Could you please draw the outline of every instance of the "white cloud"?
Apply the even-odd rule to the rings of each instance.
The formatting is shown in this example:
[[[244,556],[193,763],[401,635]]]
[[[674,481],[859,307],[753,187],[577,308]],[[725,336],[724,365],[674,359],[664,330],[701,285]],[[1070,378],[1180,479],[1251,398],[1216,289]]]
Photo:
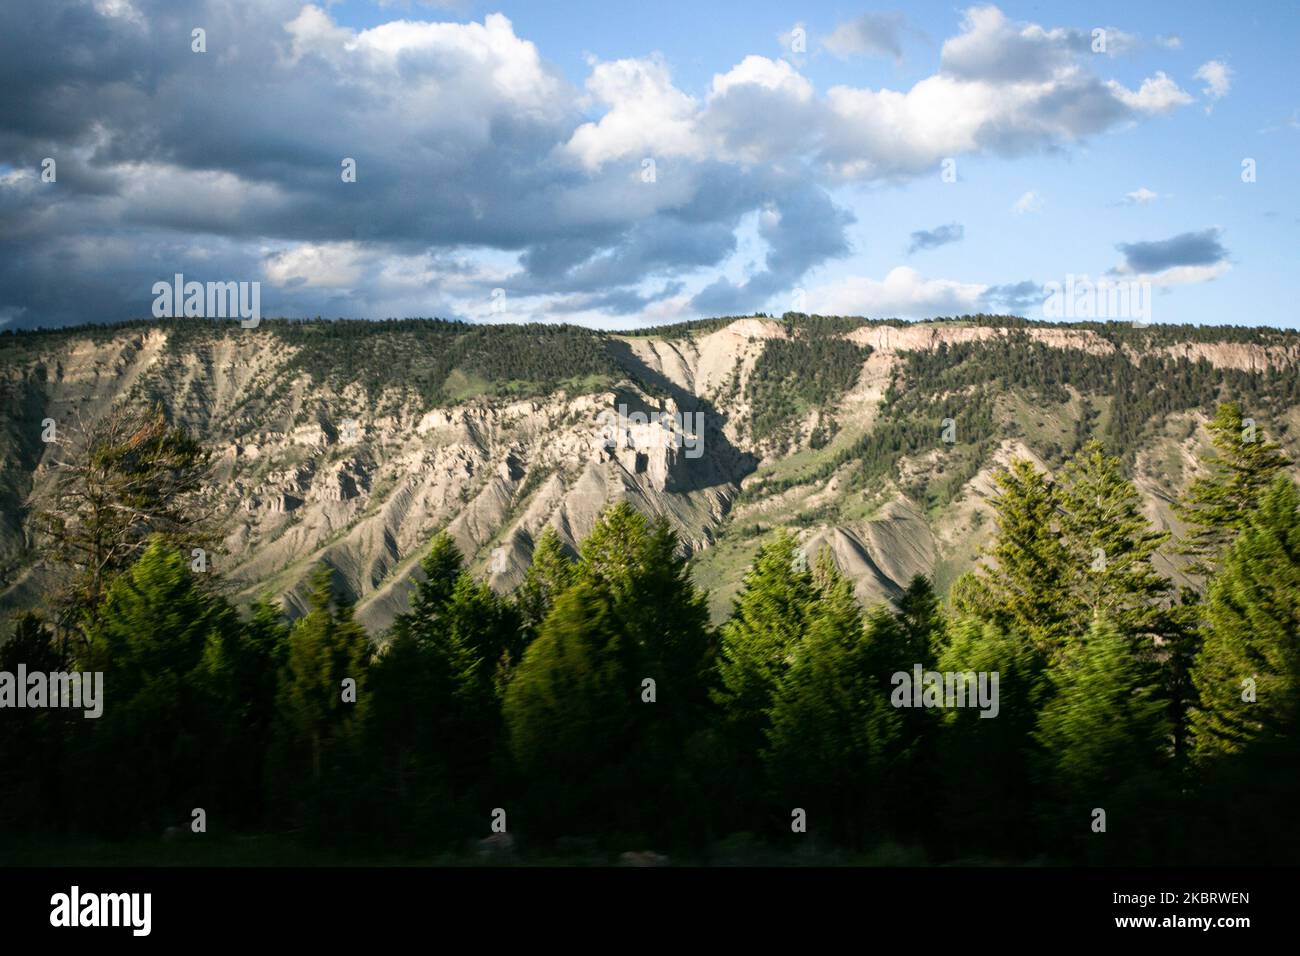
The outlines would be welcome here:
[[[1108,81],[1107,86],[1119,100],[1134,111],[1149,115],[1166,114],[1181,106],[1191,103],[1193,98],[1179,87],[1175,81],[1162,71],[1157,71],[1155,75],[1144,80],[1137,92],[1130,91],[1117,81]]]
[[[1173,50],[1181,49],[1182,45],[1181,37],[1175,34],[1168,35],[1158,35],[1155,42],[1160,46],[1166,49]]]
[[[1125,203],[1129,205],[1149,205],[1159,198],[1159,194],[1144,187],[1140,187],[1139,189],[1125,194]]]
[[[1201,93],[1211,100],[1218,100],[1227,95],[1231,88],[1233,72],[1225,63],[1219,60],[1210,60],[1200,66],[1194,75],[1196,79],[1203,80],[1206,84]]]
[[[1040,212],[1044,206],[1042,199],[1038,196],[1036,192],[1031,190],[1023,194],[1012,206],[1012,210],[1016,215],[1021,215]]]
[[[272,285],[329,289],[346,289],[356,284],[362,277],[362,261],[367,255],[356,243],[305,243],[268,256],[263,265],[265,277]]]
[[[987,285],[944,279],[927,279],[911,267],[899,266],[894,268],[881,280],[860,276],[853,276],[808,290],[807,305],[810,312],[834,315],[860,315],[911,318],[932,317],[936,315],[979,312]]]
[[[1192,266],[1177,266],[1154,273],[1127,273],[1136,281],[1148,281],[1155,287],[1168,287],[1206,282],[1219,278],[1230,270],[1231,266],[1226,260],[1211,264]],[[1124,272],[1121,268],[1116,272]]]
[[[586,86],[591,98],[607,106],[608,110],[600,120],[583,124],[574,132],[565,149],[588,169],[597,169],[611,160],[628,158],[702,155],[704,145],[695,130],[698,108],[696,100],[674,87],[667,64],[659,56],[642,59],[626,59],[595,64]]]

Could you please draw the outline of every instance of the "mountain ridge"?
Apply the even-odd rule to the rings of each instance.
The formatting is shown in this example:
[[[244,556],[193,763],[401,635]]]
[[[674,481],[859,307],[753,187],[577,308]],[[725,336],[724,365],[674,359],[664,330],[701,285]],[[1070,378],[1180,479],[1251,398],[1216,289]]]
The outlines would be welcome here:
[[[258,331],[201,323],[157,323],[0,335],[0,384],[4,393],[0,602],[7,609],[37,604],[49,583],[29,523],[29,507],[50,489],[50,447],[40,441],[42,421],[73,431],[119,403],[156,404],[214,451],[212,502],[219,511],[224,550],[211,561],[243,599],[278,597],[292,616],[304,609],[304,584],[313,564],[326,562],[374,635],[404,607],[417,561],[435,531],[447,529],[470,562],[500,591],[518,584],[543,527],[555,527],[566,547],[577,547],[606,505],[622,500],[673,525],[721,619],[762,534],[780,525],[796,528],[810,554],[828,545],[866,603],[895,596],[915,572],[931,575],[944,587],[969,566],[987,533],[992,470],[1018,454],[1048,469],[1094,432],[1124,454],[1157,528],[1179,530],[1168,504],[1191,477],[1198,430],[1214,398],[1240,397],[1298,459],[1300,334],[1266,329],[1030,323],[1010,317],[978,316],[913,323],[789,315],[780,320],[754,315],[632,335],[549,326],[483,327],[424,320],[347,325],[270,323]],[[637,424],[610,440],[607,414],[620,408],[650,416],[702,415],[702,455],[690,458],[670,435]],[[1180,568],[1172,552],[1162,559],[1168,571]]]

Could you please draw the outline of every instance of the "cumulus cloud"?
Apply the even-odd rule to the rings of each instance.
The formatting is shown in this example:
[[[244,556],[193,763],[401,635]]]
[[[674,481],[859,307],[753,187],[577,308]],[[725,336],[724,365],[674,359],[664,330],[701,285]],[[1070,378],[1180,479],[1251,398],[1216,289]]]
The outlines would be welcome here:
[[[829,315],[859,315],[879,317],[924,318],[936,315],[978,312],[988,286],[945,279],[927,279],[911,267],[899,266],[894,268],[881,280],[860,276],[851,277],[808,290],[807,297],[809,311]]]
[[[911,242],[908,250],[909,254],[922,250],[934,248],[959,241],[964,237],[964,227],[959,223],[951,223],[936,227],[930,230],[920,230],[911,233]]]
[[[1144,187],[1140,187],[1136,190],[1125,194],[1124,201],[1124,205],[1148,205],[1154,202],[1159,198],[1159,194]]]
[[[1203,80],[1206,84],[1202,91],[1203,95],[1212,103],[1226,96],[1231,89],[1233,72],[1229,66],[1220,60],[1210,60],[1200,66],[1194,75],[1196,79]]]
[[[940,53],[937,71],[903,90],[840,85],[821,91],[790,61],[756,56],[721,64],[703,89],[683,89],[662,55],[592,61],[575,86],[501,13],[464,23],[397,19],[361,30],[324,5],[282,0],[238,5],[219,0],[13,0],[0,6],[0,156],[0,311],[14,326],[83,322],[148,314],[152,283],[178,271],[201,281],[265,279],[266,314],[476,315],[494,287],[540,311],[587,316],[751,309],[795,286],[811,269],[848,254],[852,215],[833,198],[842,182],[886,183],[934,173],[943,158],[966,155],[1014,156],[1062,148],[1182,104],[1181,91],[1160,73],[1133,92],[1096,74],[1106,61],[1087,52],[1087,32],[1011,21],[993,6],[969,10]],[[862,18],[827,39],[843,53],[897,55],[901,18]],[[738,231],[756,215],[763,252],[753,269],[723,269],[736,253]],[[205,25],[209,53],[193,54],[185,41],[193,24]],[[40,161],[58,157],[58,186],[39,182]],[[345,158],[356,161],[355,183],[339,176]]]
[[[1145,79],[1137,91],[1131,91],[1116,81],[1109,81],[1107,85],[1118,100],[1135,112],[1147,115],[1168,114],[1179,107],[1192,103],[1192,97],[1178,86],[1176,82],[1169,77],[1162,71],[1157,71],[1153,77]]]

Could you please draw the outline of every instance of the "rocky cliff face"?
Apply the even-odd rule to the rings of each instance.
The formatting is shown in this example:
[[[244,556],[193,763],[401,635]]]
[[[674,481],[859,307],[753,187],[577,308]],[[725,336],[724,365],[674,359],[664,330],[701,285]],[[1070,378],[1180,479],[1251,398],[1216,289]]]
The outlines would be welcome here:
[[[602,338],[618,372],[599,385],[575,383],[518,397],[484,395],[432,405],[396,384],[376,395],[350,383],[334,388],[299,362],[302,347],[269,333],[231,327],[182,342],[172,330],[144,327],[32,336],[1,351],[0,469],[0,557],[5,608],[39,604],[49,576],[27,522],[28,506],[49,491],[51,447],[42,441],[43,423],[63,429],[85,428],[117,402],[156,402],[215,451],[211,495],[224,535],[224,550],[209,560],[245,598],[280,597],[291,614],[302,609],[302,585],[314,563],[325,561],[357,603],[358,617],[377,634],[405,606],[413,570],[433,532],[446,528],[478,571],[500,590],[519,583],[541,530],[550,525],[575,549],[607,505],[622,499],[673,524],[722,615],[761,536],[778,525],[798,530],[810,555],[828,547],[868,602],[892,595],[915,573],[935,574],[943,586],[970,563],[987,532],[992,470],[1015,453],[1040,459],[1034,429],[1063,434],[1084,414],[1066,403],[1051,409],[1007,405],[1002,413],[1013,426],[937,507],[908,494],[914,479],[944,472],[943,448],[899,457],[891,471],[865,485],[853,482],[853,458],[833,464],[850,437],[872,436],[906,353],[1005,339],[1008,329],[935,323],[865,326],[841,334],[866,349],[856,384],[821,407],[801,409],[796,438],[779,446],[748,439],[754,369],[770,342],[797,334],[781,322],[751,318],[693,335]],[[1155,521],[1173,527],[1168,501],[1191,475],[1198,411],[1165,416],[1135,455],[1134,472]],[[1158,345],[1163,354],[1238,370],[1296,370],[1300,343],[1194,342]],[[1016,334],[1066,354],[1114,355],[1121,346],[1091,330],[1036,327]],[[832,462],[806,484],[788,477],[823,459]],[[773,474],[786,478],[778,490],[762,491]],[[834,436],[827,445],[811,438],[819,430]]]

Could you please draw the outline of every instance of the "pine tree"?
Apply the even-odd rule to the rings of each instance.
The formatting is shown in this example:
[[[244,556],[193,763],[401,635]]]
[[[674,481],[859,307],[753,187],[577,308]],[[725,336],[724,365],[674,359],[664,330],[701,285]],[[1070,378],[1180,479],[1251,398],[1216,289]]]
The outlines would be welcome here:
[[[1201,821],[1211,838],[1206,848],[1212,861],[1286,864],[1300,854],[1300,831],[1290,822],[1300,798],[1300,565],[1300,489],[1288,478],[1278,477],[1224,556],[1211,582],[1206,610],[1206,635],[1191,674],[1201,705],[1192,711],[1193,759],[1198,773]]]
[[[76,659],[77,670],[104,672],[105,695],[104,714],[75,738],[88,775],[102,783],[89,809],[92,826],[107,832],[125,833],[139,825],[152,828],[187,819],[196,793],[210,792],[212,727],[230,722],[239,702],[212,697],[210,649],[237,641],[241,623],[230,605],[201,586],[206,579],[190,570],[188,554],[155,537],[136,562],[110,584]]]
[[[1017,459],[994,477],[1000,492],[992,502],[995,511],[996,537],[986,555],[994,560],[994,567],[981,566],[964,581],[954,597],[959,612],[998,624],[998,628],[1027,636],[1042,653],[1056,654],[1073,638],[1078,627],[1071,614],[1068,588],[1071,572],[1071,559],[1056,527],[1057,491],[1050,477],[1038,471],[1029,460]]]
[[[816,562],[817,598],[809,613],[807,637],[791,649],[792,661],[774,689],[764,759],[778,806],[801,806],[820,824],[818,831],[857,847],[884,827],[890,781],[888,755],[899,733],[900,715],[889,703],[888,680],[880,650],[867,633],[851,583],[837,569],[825,550]]]
[[[311,574],[307,614],[295,622],[289,636],[287,660],[280,677],[277,699],[275,761],[277,788],[290,798],[297,789],[306,799],[307,822],[318,827],[326,825],[333,813],[346,813],[344,807],[360,786],[355,764],[365,713],[369,705],[367,680],[372,648],[364,629],[353,620],[350,604],[335,598],[332,569],[322,564]],[[355,682],[345,689],[344,681]]]
[[[1188,533],[1182,551],[1193,558],[1188,569],[1203,576],[1212,573],[1217,558],[1231,542],[1274,479],[1290,464],[1278,445],[1267,440],[1259,426],[1244,419],[1239,403],[1231,402],[1218,406],[1215,417],[1206,425],[1214,451],[1205,463],[1208,473],[1193,480],[1178,505],[1178,514],[1188,523]]]
[[[565,552],[559,536],[553,527],[548,526],[537,541],[529,567],[515,597],[521,618],[521,622],[526,634],[525,645],[535,636],[537,629],[545,618],[557,597],[572,584],[574,576],[574,563]]]
[[[579,582],[559,596],[505,693],[504,712],[512,755],[527,784],[527,798],[533,831],[552,836],[570,833],[592,833],[619,826],[621,815],[635,813],[651,795],[634,791],[626,777],[629,751],[635,746],[633,727],[636,685],[609,596],[590,582]]]
[[[1219,571],[1211,581],[1206,609],[1207,633],[1193,670],[1193,680],[1201,702],[1191,718],[1196,752],[1201,760],[1240,752],[1262,740],[1294,739],[1300,731],[1300,570],[1300,492],[1290,478],[1277,478],[1223,557]]]
[[[1100,442],[1090,440],[1063,470],[1058,488],[1058,510],[1061,540],[1067,554],[1069,590],[1079,619],[1092,620],[1103,615],[1129,637],[1166,633],[1169,624],[1163,607],[1171,591],[1171,583],[1153,567],[1152,558],[1170,535],[1154,531],[1142,511],[1142,500],[1135,486],[1122,475],[1120,459],[1104,455]]]
[[[1111,825],[1121,825],[1126,838],[1123,853],[1129,859],[1142,856],[1139,841],[1145,830],[1149,837],[1160,815],[1152,813],[1152,799],[1173,782],[1161,775],[1172,754],[1171,730],[1156,671],[1149,658],[1137,651],[1128,636],[1106,618],[1097,617],[1079,646],[1074,648],[1049,671],[1053,694],[1039,716],[1035,739],[1042,749],[1042,770],[1049,798],[1040,808],[1048,835],[1079,850],[1092,835],[1090,813],[1095,808],[1106,810]],[[1096,839],[1086,845],[1090,859],[1100,859]]]
[[[717,686],[714,696],[724,721],[723,736],[730,752],[726,761],[736,767],[737,785],[752,798],[763,776],[758,756],[765,744],[772,699],[808,630],[816,596],[813,579],[795,539],[783,530],[763,544],[746,576],[729,620],[721,628]]]
[[[1045,657],[1029,639],[987,622],[967,619],[958,621],[950,628],[951,640],[938,662],[939,672],[998,674],[998,717],[985,719],[976,707],[944,709],[939,756],[943,811],[937,816],[944,833],[943,852],[948,855],[981,851],[1002,858],[1028,854],[1034,844],[1025,822],[1031,817],[1032,797],[1028,784],[1035,746],[1032,735],[1039,711],[1048,691]]]

